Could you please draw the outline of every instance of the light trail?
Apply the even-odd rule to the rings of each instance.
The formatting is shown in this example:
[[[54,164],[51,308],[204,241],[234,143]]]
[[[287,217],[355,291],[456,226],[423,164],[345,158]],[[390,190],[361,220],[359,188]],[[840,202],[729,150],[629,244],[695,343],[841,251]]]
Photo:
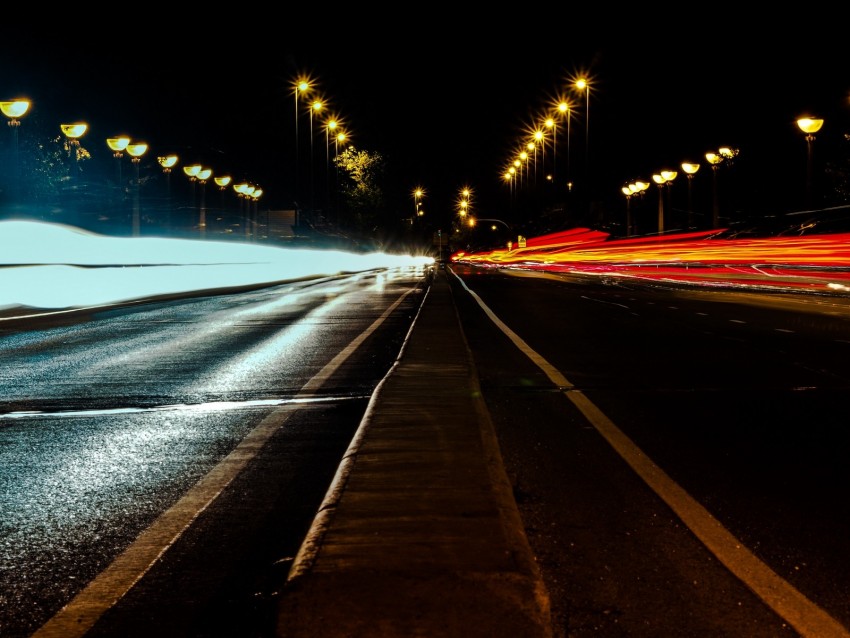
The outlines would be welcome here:
[[[850,292],[850,233],[737,239],[726,239],[711,237],[722,230],[611,240],[606,233],[579,228],[528,240],[525,247],[453,255],[451,261],[482,266],[645,279],[704,285],[789,289],[835,293]]]
[[[160,295],[252,285],[383,269],[416,268],[434,263],[430,256],[399,255],[380,252],[360,253],[346,251],[293,248],[232,241],[186,240],[154,237],[142,238],[122,238],[99,235],[69,226],[27,221],[0,221],[0,310],[22,307],[50,309],[87,307]]]

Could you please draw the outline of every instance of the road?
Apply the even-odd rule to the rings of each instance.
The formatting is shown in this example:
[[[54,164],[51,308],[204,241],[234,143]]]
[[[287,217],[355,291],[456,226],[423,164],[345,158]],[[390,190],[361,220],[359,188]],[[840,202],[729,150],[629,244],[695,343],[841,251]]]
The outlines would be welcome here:
[[[448,277],[528,536],[551,595],[555,636],[846,636],[850,625],[850,518],[845,504],[848,481],[846,400],[850,375],[850,297],[706,290],[638,282],[453,266]],[[81,591],[96,610],[98,620],[87,636],[147,636],[154,625],[163,636],[268,636],[280,585],[365,409],[367,399],[398,353],[424,290],[422,272],[394,277],[379,273],[295,283],[256,291],[123,306],[0,326],[0,507],[0,636],[47,635],[57,611]]]
[[[484,395],[491,410],[527,532],[551,593],[556,636],[795,636],[787,619],[801,614],[813,620],[808,636],[846,635],[850,624],[850,518],[845,496],[850,477],[846,404],[850,385],[850,307],[848,298],[688,289],[613,279],[564,277],[456,266],[455,294],[466,334],[475,355]],[[512,340],[485,314],[484,307],[506,326]]]
[[[294,283],[246,292],[49,315],[26,322],[0,322],[0,571],[0,633],[4,638],[34,635],[72,635],[49,624],[59,608],[81,594],[98,622],[87,636],[150,635],[152,625],[163,635],[265,636],[273,621],[275,597],[358,424],[370,394],[396,358],[425,290],[423,270],[374,272]]]

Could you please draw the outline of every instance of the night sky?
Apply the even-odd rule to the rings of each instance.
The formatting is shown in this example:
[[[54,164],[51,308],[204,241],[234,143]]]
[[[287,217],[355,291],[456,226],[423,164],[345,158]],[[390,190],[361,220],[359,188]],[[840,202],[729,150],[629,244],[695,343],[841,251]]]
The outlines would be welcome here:
[[[787,37],[744,47],[731,38],[709,46],[683,48],[683,43],[645,37],[598,44],[591,38],[509,47],[437,47],[440,42],[420,47],[391,45],[363,52],[349,42],[331,54],[319,54],[315,45],[298,49],[263,36],[215,47],[215,36],[201,49],[187,42],[173,50],[165,46],[96,46],[90,41],[58,50],[29,46],[29,55],[13,54],[8,48],[0,56],[0,99],[28,96],[35,105],[19,130],[49,129],[80,118],[91,126],[83,143],[95,154],[111,157],[104,139],[123,133],[150,143],[149,161],[169,152],[261,185],[269,208],[292,207],[296,153],[306,162],[309,129],[306,103],[300,117],[301,147],[296,151],[293,80],[302,73],[311,76],[333,112],[341,117],[355,147],[383,154],[392,180],[388,193],[404,215],[413,210],[412,188],[422,185],[428,193],[425,206],[439,227],[449,222],[460,187],[471,186],[479,216],[506,216],[510,191],[500,176],[527,136],[526,129],[541,121],[557,94],[572,98],[576,111],[571,122],[570,161],[576,171],[585,159],[585,133],[589,140],[588,156],[599,196],[614,210],[624,207],[620,186],[686,160],[703,162],[700,179],[709,180],[704,152],[729,145],[740,149],[741,178],[774,195],[804,180],[806,145],[794,121],[806,111],[827,120],[816,141],[821,155],[841,151],[844,133],[850,132],[850,56],[841,51],[842,43],[810,45],[804,57]],[[570,79],[584,72],[592,79],[587,130],[584,97],[570,92]],[[314,120],[314,154],[324,159],[326,138]],[[564,126],[558,129],[560,168],[566,169]]]

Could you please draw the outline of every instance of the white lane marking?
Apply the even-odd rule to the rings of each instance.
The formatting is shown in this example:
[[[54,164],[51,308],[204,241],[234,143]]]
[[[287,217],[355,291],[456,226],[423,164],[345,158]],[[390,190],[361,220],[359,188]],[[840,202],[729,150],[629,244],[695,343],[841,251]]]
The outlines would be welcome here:
[[[634,443],[594,404],[553,366],[537,353],[492,312],[484,302],[459,276],[455,275],[481,308],[516,346],[534,362],[582,413],[618,453],[647,484],[680,518],[697,537],[727,568],[782,618],[806,638],[850,638],[849,630],[763,563],[697,501],[675,482]]]
[[[265,399],[242,401],[229,401],[207,402],[195,404],[171,404],[158,406],[100,409],[64,410],[52,412],[44,411],[23,411],[4,413],[0,413],[0,422],[4,419],[20,419],[38,417],[83,417],[138,413],[192,411],[202,412],[207,411],[218,411],[282,405],[327,402],[337,402],[355,399],[360,401],[369,395],[356,396],[346,395],[344,396],[305,397],[295,397],[287,399]]]
[[[82,638],[104,613],[117,603],[147,572],[192,523],[257,455],[268,440],[287,422],[295,407],[284,407],[271,413],[246,435],[233,451],[213,468],[174,505],[162,514],[120,555],[67,604],[29,638]],[[300,392],[308,394],[322,385],[356,349],[369,336],[377,329],[416,287],[412,287],[405,292],[377,319],[305,384]]]

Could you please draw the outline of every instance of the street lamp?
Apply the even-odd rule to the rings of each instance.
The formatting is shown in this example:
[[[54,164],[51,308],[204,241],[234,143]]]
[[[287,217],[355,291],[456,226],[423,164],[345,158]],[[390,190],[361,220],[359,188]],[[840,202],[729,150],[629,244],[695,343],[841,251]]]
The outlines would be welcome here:
[[[658,212],[657,217],[658,233],[661,234],[664,230],[664,200],[663,202],[664,186],[666,180],[662,173],[657,174],[652,174],[652,180],[658,185]]]
[[[9,120],[7,123],[10,128],[12,136],[13,159],[14,167],[12,176],[14,197],[15,201],[19,198],[20,188],[19,150],[18,137],[18,130],[20,126],[20,118],[26,114],[31,104],[29,100],[25,99],[18,99],[10,101],[0,101],[0,110]]]
[[[693,226],[693,213],[692,190],[692,184],[694,176],[700,167],[700,163],[684,162],[681,165],[682,170],[686,173],[687,179],[687,204],[688,208],[687,215],[687,222],[689,231]]]
[[[569,103],[565,100],[560,100],[555,107],[558,114],[562,115],[566,114],[567,120],[567,179],[569,179],[569,155],[570,137],[569,133],[570,127],[570,110]],[[558,184],[557,168],[557,121],[554,117],[546,120],[546,125],[552,128],[553,134],[553,183]]]
[[[423,188],[419,187],[413,190],[414,202],[414,219],[423,215],[423,211],[421,209],[421,201],[424,196],[425,192]]]
[[[170,155],[157,157],[157,160],[161,167],[166,181],[167,207],[167,212],[166,225],[170,230],[172,221],[171,180],[171,175],[173,167],[177,164],[178,159],[177,155],[172,154]]]
[[[628,238],[631,234],[631,227],[632,223],[631,214],[630,202],[634,192],[629,186],[623,186],[620,191],[625,195],[626,199],[626,219],[625,234]]]
[[[312,102],[310,106],[310,165],[309,169],[310,179],[310,203],[311,215],[315,207],[314,196],[314,151],[313,116],[314,112],[317,113],[322,109],[324,105],[322,101],[317,99]]]
[[[107,138],[106,142],[108,146],[113,152],[113,156],[116,160],[117,187],[123,191],[123,182],[122,159],[124,156],[124,152],[132,139],[126,136],[119,136],[121,137]]]
[[[711,152],[707,152],[705,156],[712,169],[712,187],[713,193],[712,216],[712,228],[716,229],[719,225],[719,201],[718,196],[717,173],[720,164],[725,160],[722,154]]]
[[[299,96],[307,92],[311,89],[311,82],[309,78],[301,77],[296,80],[293,86],[293,90],[295,102],[295,153],[294,182],[293,194],[296,201],[299,197],[299,176],[298,172],[299,162]]]
[[[223,176],[215,176],[214,179],[215,184],[218,186],[220,193],[222,216],[223,218],[226,212],[225,198],[225,194],[227,187],[232,181],[232,176],[221,175]]]
[[[805,139],[807,143],[807,166],[806,189],[806,206],[811,208],[812,200],[813,162],[813,143],[815,139],[815,134],[820,130],[825,120],[807,117],[802,117],[797,120],[797,124],[801,131],[805,133]]]
[[[258,202],[263,193],[262,189],[256,186],[251,193],[250,196],[253,207],[252,218],[252,229],[253,241],[257,241],[258,233]]]
[[[642,199],[644,192],[649,188],[650,184],[641,180],[636,181],[628,185],[629,190],[632,192],[632,196],[636,195]],[[630,231],[633,235],[635,230],[633,226]]]
[[[589,164],[589,104],[590,84],[588,79],[584,77],[580,77],[575,81],[574,85],[577,90],[585,93],[585,102],[586,100],[585,115],[586,132],[585,139],[585,157],[586,171]]]
[[[669,170],[662,170],[659,174],[664,178],[665,182],[667,202],[667,208],[673,215],[672,194],[672,182],[678,175],[677,171]]]
[[[200,186],[199,228],[200,236],[204,237],[206,230],[206,214],[205,191],[205,187],[207,180],[212,176],[212,170],[208,168],[201,168],[195,175],[197,182]]]
[[[72,124],[64,124],[60,125],[60,129],[67,139],[67,150],[69,155],[73,154],[75,165],[75,171],[79,171],[80,143],[79,138],[86,133],[88,126],[86,123],[76,123]]]
[[[140,164],[141,158],[148,149],[147,143],[129,143],[126,147],[126,151],[131,157],[131,161],[134,167],[134,191],[133,206],[132,229],[132,236],[140,236]]]

